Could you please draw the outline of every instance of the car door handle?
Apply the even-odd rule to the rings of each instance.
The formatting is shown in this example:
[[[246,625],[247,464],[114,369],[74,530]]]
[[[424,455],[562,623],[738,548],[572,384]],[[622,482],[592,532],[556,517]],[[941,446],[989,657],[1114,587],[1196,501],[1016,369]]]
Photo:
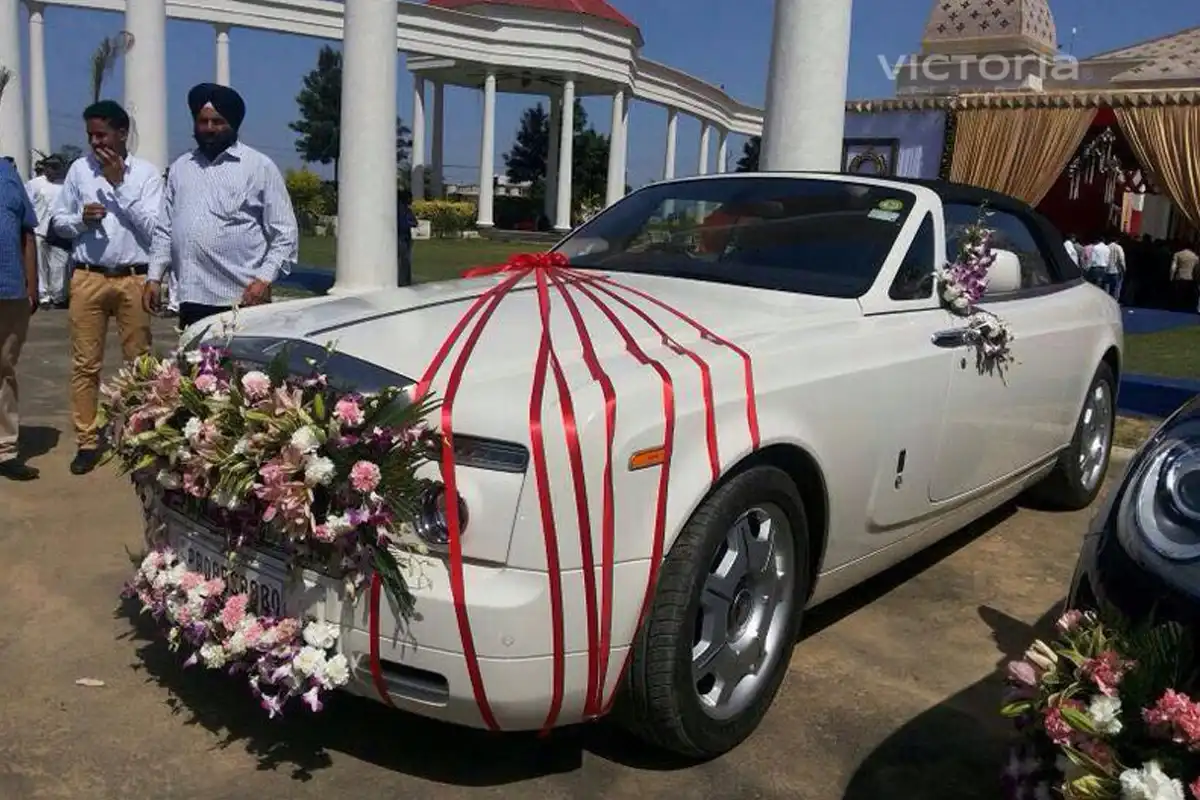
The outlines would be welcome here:
[[[967,328],[954,328],[936,332],[932,336],[932,343],[936,346],[946,348],[955,348],[967,345],[972,339],[972,331]]]

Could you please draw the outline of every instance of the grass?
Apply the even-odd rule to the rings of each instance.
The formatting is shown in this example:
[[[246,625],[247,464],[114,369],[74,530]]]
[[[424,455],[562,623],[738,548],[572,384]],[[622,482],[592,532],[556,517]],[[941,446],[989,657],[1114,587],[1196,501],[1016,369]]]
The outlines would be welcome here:
[[[1116,421],[1114,430],[1113,443],[1116,446],[1135,449],[1148,439],[1161,423],[1159,419],[1141,417],[1119,416]]]
[[[1134,373],[1189,379],[1200,379],[1200,325],[1182,327],[1156,333],[1126,336],[1125,370]]]
[[[502,242],[485,239],[433,239],[414,242],[414,279],[421,282],[442,280],[458,277],[463,271],[472,267],[504,263],[512,254],[536,250],[538,246],[532,243]],[[336,262],[336,237],[301,236],[299,263],[307,267],[333,269]]]

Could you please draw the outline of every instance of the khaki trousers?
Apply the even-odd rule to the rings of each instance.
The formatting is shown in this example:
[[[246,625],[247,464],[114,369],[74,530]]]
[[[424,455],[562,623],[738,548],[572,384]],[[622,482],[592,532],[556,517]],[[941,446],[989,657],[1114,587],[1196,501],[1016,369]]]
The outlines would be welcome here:
[[[149,351],[151,341],[150,318],[142,306],[142,292],[145,276],[107,277],[100,273],[76,269],[71,279],[69,312],[72,356],[71,387],[72,414],[78,449],[95,449],[98,445],[96,422],[100,379],[109,318],[115,316],[124,358],[130,360]]]
[[[16,377],[16,367],[28,331],[31,312],[28,298],[11,300],[0,300],[0,463],[14,459],[18,456],[19,417],[18,412],[18,387]]]

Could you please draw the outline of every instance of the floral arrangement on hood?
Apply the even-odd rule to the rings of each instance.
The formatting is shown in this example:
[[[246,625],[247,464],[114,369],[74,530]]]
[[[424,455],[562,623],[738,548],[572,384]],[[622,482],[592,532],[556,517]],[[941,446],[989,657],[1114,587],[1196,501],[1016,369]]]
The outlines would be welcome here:
[[[989,212],[986,207],[981,207],[979,219],[962,231],[957,259],[936,272],[939,296],[944,307],[954,315],[966,318],[970,337],[976,348],[978,366],[981,370],[1004,369],[1011,361],[1010,346],[1014,336],[1007,324],[996,315],[978,308],[988,286],[990,269],[996,258],[992,248],[993,231],[984,224]]]
[[[341,580],[345,596],[354,598],[374,573],[403,619],[411,615],[413,600],[398,561],[423,548],[410,523],[427,483],[415,475],[440,445],[440,438],[421,421],[433,406],[396,387],[368,395],[331,387],[318,362],[304,375],[288,374],[286,351],[262,368],[233,360],[225,344],[206,344],[163,357],[146,354],[125,365],[102,389],[101,418],[110,446],[106,456],[132,477],[148,506],[154,501],[204,523],[209,532],[224,536],[223,549],[232,559],[257,548],[281,552],[292,575],[305,566]],[[194,664],[245,671],[272,715],[286,698],[300,695],[315,710],[319,692],[340,684],[344,669],[339,661],[317,659],[313,641],[333,647],[329,636],[310,634],[312,622],[233,613],[246,607],[246,595],[231,594],[211,576],[188,571],[167,545],[164,528],[148,519],[147,536],[150,552],[126,592],[168,625],[171,644],[192,646]]]
[[[1020,736],[1004,772],[1005,798],[1063,797],[1067,800],[1200,800],[1200,704],[1193,697],[1198,687],[1194,645],[1188,629],[1175,623],[1149,624],[1136,629],[1120,622],[1106,625],[1095,613],[1069,610],[1058,619],[1056,641],[1035,641],[1022,659],[1008,664],[1004,716],[1014,719]]]

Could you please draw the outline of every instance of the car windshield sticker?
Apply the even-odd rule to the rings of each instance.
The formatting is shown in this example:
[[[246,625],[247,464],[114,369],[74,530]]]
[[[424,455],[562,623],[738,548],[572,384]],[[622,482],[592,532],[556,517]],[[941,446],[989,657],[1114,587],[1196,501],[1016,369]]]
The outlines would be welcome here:
[[[877,207],[878,210],[886,212],[899,212],[903,210],[904,206],[903,200],[892,198],[890,199],[886,199],[880,202]]]
[[[878,209],[873,209],[868,213],[868,217],[871,219],[894,223],[898,221],[900,217],[900,213],[896,211],[889,211]]]

